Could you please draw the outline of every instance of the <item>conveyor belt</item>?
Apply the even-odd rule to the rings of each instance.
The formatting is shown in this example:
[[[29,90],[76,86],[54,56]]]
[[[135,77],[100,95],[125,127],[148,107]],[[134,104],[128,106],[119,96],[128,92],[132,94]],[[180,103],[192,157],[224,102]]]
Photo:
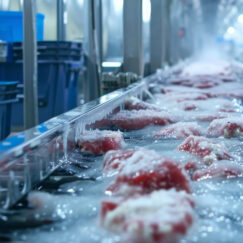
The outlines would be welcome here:
[[[65,160],[68,150],[67,138],[74,141],[77,133],[83,130],[85,126],[103,118],[109,114],[118,107],[122,107],[126,98],[133,96],[143,96],[147,91],[148,84],[156,78],[155,74],[137,83],[132,85],[125,89],[118,90],[97,99],[51,119],[33,128],[18,134],[5,140],[0,143],[0,208],[8,208],[12,206],[24,195],[46,178]]]

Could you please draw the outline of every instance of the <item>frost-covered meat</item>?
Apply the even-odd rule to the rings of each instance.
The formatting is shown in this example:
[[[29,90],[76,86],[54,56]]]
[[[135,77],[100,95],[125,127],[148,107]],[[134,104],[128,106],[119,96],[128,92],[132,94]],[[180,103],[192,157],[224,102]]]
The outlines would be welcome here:
[[[209,97],[205,94],[201,93],[197,92],[199,93],[193,92],[195,93],[185,92],[181,93],[177,92],[179,93],[170,93],[163,95],[160,96],[160,97],[166,101],[173,101],[180,102],[194,100],[207,100],[208,98]],[[159,98],[159,96],[160,95],[156,95],[156,98]]]
[[[126,162],[126,160],[132,156],[136,151],[134,150],[116,150],[116,151],[111,150],[105,154],[103,161],[103,169],[105,173],[116,171],[120,169],[120,167],[123,167]]]
[[[224,112],[217,112],[212,111],[208,112],[200,112],[200,114],[192,115],[190,115],[192,116],[187,118],[193,120],[206,122],[210,122],[216,119],[225,118],[226,118],[230,115],[228,113]]]
[[[196,88],[189,87],[185,87],[176,85],[172,85],[164,86],[165,85],[157,87],[161,92],[161,93],[165,94],[170,93],[205,93],[201,90]]]
[[[178,190],[184,190],[190,192],[189,182],[184,170],[178,163],[155,152],[150,150],[141,149],[136,151],[131,155],[130,150],[123,154],[123,158],[119,160],[117,157],[121,157],[121,153],[119,151],[117,156],[114,153],[115,160],[110,157],[108,162],[105,157],[104,164],[107,172],[107,167],[111,169],[117,168],[118,174],[115,180],[107,189],[107,193],[112,193],[121,195],[126,195],[140,192],[141,193],[149,193],[155,190],[164,189],[176,188]]]
[[[226,138],[234,137],[238,136],[243,135],[243,117],[229,117],[231,118],[219,119],[213,120],[210,124],[207,131],[207,135],[210,137],[218,137],[223,136]]]
[[[187,111],[196,110],[200,107],[194,102],[187,101],[183,102],[180,102],[179,106],[184,110]]]
[[[159,130],[153,137],[156,138],[162,137],[169,138],[175,138],[180,139],[185,138],[191,135],[199,136],[203,134],[202,129],[196,122],[179,122],[174,124],[173,124]]]
[[[236,111],[233,102],[227,99],[219,98],[213,98],[211,99],[199,101],[189,101],[181,102],[179,105],[182,107],[184,107],[184,110],[192,110],[209,111],[207,110],[218,112],[232,112]]]
[[[232,65],[228,62],[220,60],[208,61],[197,61],[190,64],[189,64],[183,68],[181,75],[189,76],[200,75],[209,75],[216,76],[221,75],[227,77],[231,77],[232,75]]]
[[[198,180],[202,180],[212,178],[230,178],[235,177],[242,176],[242,172],[243,172],[241,167],[235,163],[234,163],[231,161],[220,161],[220,163],[218,162],[211,165],[209,167],[197,170],[195,172],[193,175],[193,180],[197,181]]]
[[[111,117],[112,122],[117,126],[124,129],[129,130],[134,130],[141,129],[147,126],[148,125],[165,125],[176,122],[176,117],[170,113],[168,112],[160,112],[149,110],[132,110],[130,111],[124,110]]]
[[[228,160],[232,158],[228,153],[222,144],[217,144],[206,138],[197,136],[189,136],[183,143],[178,146],[178,150],[180,151],[184,151],[198,156],[202,158],[203,158],[205,164],[209,165],[215,161],[220,160]]]
[[[101,223],[103,227],[110,231],[118,234],[127,238],[128,242],[177,242],[180,236],[185,235],[193,222],[193,211],[194,203],[191,196],[183,192],[177,192],[174,190],[164,191],[166,190],[159,190],[148,195],[140,196],[128,199],[119,203],[111,200],[103,201],[101,208]]]
[[[79,147],[83,150],[89,152],[90,152],[96,155],[102,154],[110,150],[115,150],[119,149],[123,147],[125,143],[124,140],[123,135],[122,133],[118,131],[100,130],[93,130],[89,131],[86,131],[79,135],[78,142]]]
[[[243,84],[241,83],[236,82],[232,83],[226,83],[222,84],[218,87],[212,88],[205,91],[206,92],[208,97],[224,97],[235,98],[239,99],[243,98]]]
[[[179,85],[201,89],[206,89],[214,87],[219,85],[223,82],[218,77],[206,75],[199,75],[195,76],[185,76],[187,77],[180,76],[175,79],[170,80],[169,82],[175,85]]]
[[[135,97],[130,97],[132,98],[127,99],[125,103],[125,109],[130,110],[148,110],[161,111],[162,109],[157,106],[156,105],[145,102]]]

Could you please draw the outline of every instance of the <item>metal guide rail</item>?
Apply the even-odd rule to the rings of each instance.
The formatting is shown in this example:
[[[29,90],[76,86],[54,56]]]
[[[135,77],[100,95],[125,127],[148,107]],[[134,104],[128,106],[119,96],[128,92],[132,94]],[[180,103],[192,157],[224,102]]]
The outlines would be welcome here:
[[[27,130],[5,140],[0,143],[0,208],[6,209],[11,207],[32,189],[45,179],[60,165],[64,162],[67,154],[74,146],[69,146],[75,144],[76,137],[86,126],[104,118],[118,108],[122,109],[125,101],[128,97],[133,96],[143,97],[150,83],[156,80],[157,76],[153,75],[143,79],[140,83],[135,83],[127,88],[118,90],[103,96],[97,99],[51,119],[31,129]]]

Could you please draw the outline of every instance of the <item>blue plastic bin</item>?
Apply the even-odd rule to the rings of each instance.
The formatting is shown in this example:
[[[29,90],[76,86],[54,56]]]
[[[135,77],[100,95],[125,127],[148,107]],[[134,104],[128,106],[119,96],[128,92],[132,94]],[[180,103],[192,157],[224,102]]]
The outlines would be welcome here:
[[[75,61],[80,61],[82,58],[83,54],[82,47],[82,43],[78,42],[62,41],[39,41],[37,44],[37,48],[38,60],[59,60],[68,61],[66,60]],[[23,58],[23,51],[22,42],[17,42],[13,43],[13,56],[15,61],[22,60]]]
[[[11,117],[12,105],[17,102],[17,99],[12,99],[14,100],[10,100],[0,101],[0,140],[2,140],[6,138],[10,133],[11,129]]]
[[[77,84],[80,71],[82,67],[82,62],[60,61],[53,60],[51,61],[42,61],[38,60],[38,100],[39,122],[43,122],[49,119],[73,108],[77,106],[78,90]],[[19,78],[20,83],[18,86],[20,93],[18,96],[19,102],[13,105],[12,114],[12,120],[11,124],[14,126],[23,126],[23,85],[21,86],[23,82],[23,67],[22,62],[18,62],[10,63],[0,63],[0,80],[11,80]]]
[[[13,42],[22,41],[23,39],[23,13],[18,11],[0,11],[0,40],[8,41],[9,42]],[[36,21],[37,25],[37,40],[39,41],[43,40],[44,32],[44,15],[38,12]]]
[[[16,96],[17,94],[17,86],[18,82],[14,81],[0,81],[0,140],[1,140],[5,138],[10,134],[11,122],[11,114],[12,104],[16,102],[17,102]]]
[[[0,81],[0,94],[1,92],[16,91],[17,87],[18,81]]]

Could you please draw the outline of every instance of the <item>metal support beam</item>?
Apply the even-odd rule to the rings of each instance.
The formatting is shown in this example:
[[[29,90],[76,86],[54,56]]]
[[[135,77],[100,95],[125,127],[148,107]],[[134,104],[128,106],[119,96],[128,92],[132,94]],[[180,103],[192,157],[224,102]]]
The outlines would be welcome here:
[[[102,45],[101,42],[101,31],[99,28],[103,22],[100,21],[101,17],[99,11],[101,11],[101,0],[86,0],[85,3],[85,22],[86,30],[85,28],[86,37],[84,45],[86,57],[86,68],[87,66],[86,75],[86,81],[84,85],[85,95],[85,101],[89,101],[94,99],[100,96],[100,88],[101,82],[100,84],[101,70],[101,57],[100,57]]]
[[[24,0],[23,17],[23,27],[24,31],[23,46],[23,62],[24,84],[24,125],[25,129],[30,128],[38,124],[38,105],[37,86],[38,88],[37,79],[37,55],[36,32],[36,0]]]
[[[143,54],[143,50],[142,27],[142,0],[124,0],[123,17],[123,32],[124,38],[123,37],[124,48],[124,57],[123,64],[124,72],[133,72],[139,75],[143,76],[144,67]]]
[[[57,0],[57,40],[60,41],[64,41],[65,39],[66,34],[65,31],[65,7],[64,0]]]
[[[169,53],[168,55],[169,47],[169,16],[168,1],[166,0],[160,1],[162,0],[152,0],[151,3],[151,10],[150,33],[150,69],[151,73],[154,73],[157,69],[162,67],[165,63],[169,61]]]

